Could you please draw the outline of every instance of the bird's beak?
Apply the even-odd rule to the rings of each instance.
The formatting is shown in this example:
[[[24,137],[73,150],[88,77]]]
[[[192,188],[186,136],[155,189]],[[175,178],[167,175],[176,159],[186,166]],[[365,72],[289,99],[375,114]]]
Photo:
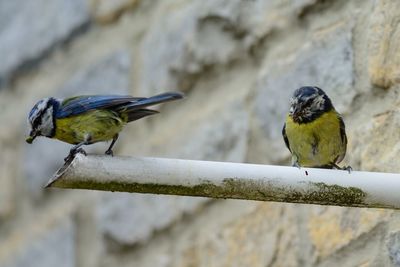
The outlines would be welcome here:
[[[27,137],[26,142],[29,144],[31,144],[37,136],[36,132],[35,132],[32,130],[29,135],[29,137]]]
[[[299,106],[295,106],[291,108],[291,115],[294,120],[297,121],[301,114],[300,115],[301,111],[301,108]]]
[[[296,116],[299,110],[298,109],[296,106],[291,106],[289,112],[290,115],[292,116]]]

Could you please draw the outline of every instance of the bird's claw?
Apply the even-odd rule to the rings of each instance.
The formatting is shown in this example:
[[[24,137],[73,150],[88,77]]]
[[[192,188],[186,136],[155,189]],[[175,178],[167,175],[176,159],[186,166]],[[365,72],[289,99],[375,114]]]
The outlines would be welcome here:
[[[301,167],[297,161],[293,163],[292,166],[293,167],[298,167],[296,168],[301,169]]]
[[[86,151],[82,148],[77,148],[79,149],[71,149],[69,154],[65,159],[64,157],[64,162],[67,162],[72,161],[72,160],[78,152],[79,153],[80,153],[86,156],[87,156],[87,155]]]
[[[349,173],[350,174],[352,170],[352,167],[350,166],[339,167],[337,164],[333,163],[332,162],[331,166],[336,169],[341,170],[347,170]]]
[[[343,170],[347,170],[349,173],[350,174],[352,170],[353,170],[351,166],[345,166],[341,169]]]
[[[104,152],[106,153],[104,154],[112,156],[113,158],[114,154],[113,156],[113,151],[110,149]]]

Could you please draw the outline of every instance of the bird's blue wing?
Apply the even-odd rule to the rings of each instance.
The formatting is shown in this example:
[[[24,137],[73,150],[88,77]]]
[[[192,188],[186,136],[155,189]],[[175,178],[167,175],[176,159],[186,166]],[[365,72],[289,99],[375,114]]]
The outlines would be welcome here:
[[[66,99],[62,102],[60,107],[57,113],[57,118],[63,118],[76,115],[81,114],[94,109],[112,109],[128,103],[135,102],[144,98],[138,98],[130,96],[112,95],[87,95],[85,96],[79,96],[71,98]]]

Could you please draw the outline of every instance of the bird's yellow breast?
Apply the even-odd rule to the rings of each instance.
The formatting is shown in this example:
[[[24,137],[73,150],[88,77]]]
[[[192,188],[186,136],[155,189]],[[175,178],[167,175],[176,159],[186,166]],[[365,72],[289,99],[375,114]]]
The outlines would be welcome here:
[[[341,135],[339,115],[334,109],[325,113],[316,119],[310,122],[300,124],[293,121],[292,117],[287,116],[286,123],[286,134],[288,139],[291,152],[292,152],[293,160],[298,162],[300,166],[309,167],[314,167],[328,165],[332,163],[338,163],[338,159],[342,158],[346,150],[346,145]]]
[[[93,143],[111,140],[116,134],[120,132],[126,123],[115,112],[106,110],[95,110],[75,116],[60,119],[56,119],[56,129],[54,138],[72,144],[77,144],[81,142],[88,141],[89,143]]]

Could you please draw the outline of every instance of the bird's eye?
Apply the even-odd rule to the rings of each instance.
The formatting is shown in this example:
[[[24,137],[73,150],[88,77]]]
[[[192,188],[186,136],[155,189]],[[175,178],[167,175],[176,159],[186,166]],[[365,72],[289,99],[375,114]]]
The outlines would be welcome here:
[[[306,107],[310,106],[312,104],[313,100],[314,99],[308,99],[308,100],[304,102],[303,106]]]

